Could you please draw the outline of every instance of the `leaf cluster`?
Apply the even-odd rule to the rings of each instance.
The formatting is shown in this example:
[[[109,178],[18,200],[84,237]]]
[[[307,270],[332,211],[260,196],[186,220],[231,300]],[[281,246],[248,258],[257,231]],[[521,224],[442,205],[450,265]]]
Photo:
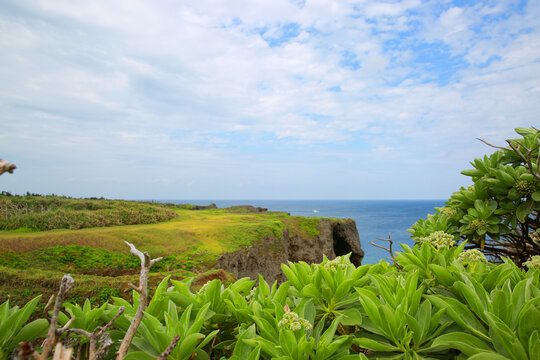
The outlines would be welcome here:
[[[500,147],[489,145],[499,149],[492,154],[471,161],[472,169],[465,170],[461,173],[472,178],[473,185],[461,188],[451,196],[444,207],[436,209],[436,213],[416,222],[409,231],[414,240],[436,231],[443,231],[469,243],[468,247],[475,247],[480,249],[493,260],[501,262],[503,257],[509,257],[520,266],[531,257],[540,254],[540,178],[539,160],[540,131],[532,127],[528,129],[519,128],[515,131],[522,137],[507,140],[508,147]]]

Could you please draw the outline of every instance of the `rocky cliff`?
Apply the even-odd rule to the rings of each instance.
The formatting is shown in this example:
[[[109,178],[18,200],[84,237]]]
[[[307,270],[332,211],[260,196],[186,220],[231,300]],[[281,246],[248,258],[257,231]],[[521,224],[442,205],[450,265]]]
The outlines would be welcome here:
[[[218,266],[238,277],[249,277],[256,280],[259,273],[270,283],[276,280],[280,282],[284,281],[285,277],[281,270],[282,263],[303,261],[309,263],[320,263],[323,259],[323,254],[332,260],[337,256],[352,253],[350,259],[356,266],[360,265],[364,255],[355,222],[351,219],[341,220],[320,219],[317,226],[318,234],[313,236],[299,233],[285,226],[281,238],[267,237],[247,248],[229,253],[224,253],[218,260]]]

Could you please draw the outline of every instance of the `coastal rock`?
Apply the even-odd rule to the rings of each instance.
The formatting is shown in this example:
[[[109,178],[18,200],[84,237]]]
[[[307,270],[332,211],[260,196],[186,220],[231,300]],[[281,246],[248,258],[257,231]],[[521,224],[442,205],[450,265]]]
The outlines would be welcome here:
[[[350,219],[337,221],[321,218],[317,226],[318,234],[314,236],[303,236],[285,226],[280,239],[273,237],[266,237],[249,247],[233,252],[225,253],[218,258],[218,266],[239,278],[246,277],[257,279],[259,273],[270,283],[276,280],[283,283],[286,279],[281,270],[282,263],[303,261],[307,263],[320,263],[323,259],[323,254],[332,260],[337,256],[352,253],[350,259],[353,264],[360,267],[364,252],[361,247],[355,221]]]

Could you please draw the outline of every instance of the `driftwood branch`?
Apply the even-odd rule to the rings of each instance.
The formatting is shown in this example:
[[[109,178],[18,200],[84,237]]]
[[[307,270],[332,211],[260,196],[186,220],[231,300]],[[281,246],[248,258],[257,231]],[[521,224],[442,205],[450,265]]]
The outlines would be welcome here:
[[[11,175],[16,168],[16,166],[15,165],[6,161],[2,159],[0,159],[0,175],[1,175],[6,172],[11,173]]]
[[[165,350],[156,360],[166,360],[168,357],[172,352],[177,345],[180,339],[180,335],[175,335],[175,336],[171,342]]]
[[[139,293],[139,305],[134,317],[120,345],[116,359],[120,360],[124,358],[129,348],[142,319],[146,308],[148,304],[148,293],[147,289],[148,285],[148,276],[150,268],[156,263],[162,260],[162,258],[151,259],[149,253],[139,251],[134,245],[126,241],[125,242],[130,248],[131,254],[138,257],[141,261],[141,269],[139,281],[139,286],[129,284],[135,291]]]
[[[389,234],[387,239],[385,239],[377,238],[377,240],[386,242],[389,244],[387,248],[381,245],[377,244],[372,241],[369,243],[374,246],[382,249],[386,251],[390,254],[390,258],[393,262],[398,268],[399,269],[401,269],[401,267],[395,260],[392,248],[393,246],[393,241],[392,241],[390,233]]]
[[[49,328],[47,337],[44,341],[41,354],[35,352],[33,357],[37,360],[44,360],[48,359],[50,353],[54,346],[56,342],[57,336],[57,330],[56,328],[58,320],[58,316],[63,301],[66,294],[72,289],[74,282],[73,278],[69,274],[63,276],[58,293],[56,297]],[[64,350],[60,350],[61,352]]]

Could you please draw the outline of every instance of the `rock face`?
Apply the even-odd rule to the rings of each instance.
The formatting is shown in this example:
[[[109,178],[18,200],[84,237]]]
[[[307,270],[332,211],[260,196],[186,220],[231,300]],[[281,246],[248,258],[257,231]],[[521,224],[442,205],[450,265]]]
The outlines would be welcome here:
[[[286,227],[283,231],[281,240],[269,236],[245,249],[230,253],[224,253],[218,260],[218,266],[238,277],[249,277],[257,280],[259,273],[270,283],[277,279],[280,283],[287,280],[281,270],[282,263],[303,261],[307,263],[320,263],[323,259],[323,253],[330,259],[352,252],[350,259],[356,266],[360,266],[364,253],[361,247],[355,221],[350,219],[339,221],[333,221],[329,219],[321,219],[317,227],[319,233],[315,238],[301,237]]]

